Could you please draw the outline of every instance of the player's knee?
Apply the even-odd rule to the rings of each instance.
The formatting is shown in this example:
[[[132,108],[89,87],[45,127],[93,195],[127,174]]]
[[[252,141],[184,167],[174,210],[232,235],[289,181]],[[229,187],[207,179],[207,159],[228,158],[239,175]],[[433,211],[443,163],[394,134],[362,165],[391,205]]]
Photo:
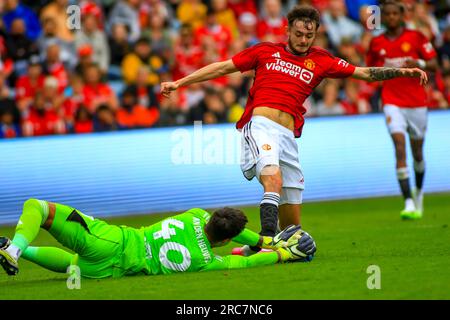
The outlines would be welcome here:
[[[261,175],[261,179],[260,179],[264,188],[266,192],[276,192],[280,194],[281,194],[282,187],[283,183],[281,174],[279,170],[279,167],[275,166],[267,166],[262,170]]]
[[[29,198],[24,202],[23,209],[23,213],[34,214],[38,215],[40,220],[40,225],[42,225],[46,222],[48,215],[48,206],[46,201],[39,200],[34,198]]]

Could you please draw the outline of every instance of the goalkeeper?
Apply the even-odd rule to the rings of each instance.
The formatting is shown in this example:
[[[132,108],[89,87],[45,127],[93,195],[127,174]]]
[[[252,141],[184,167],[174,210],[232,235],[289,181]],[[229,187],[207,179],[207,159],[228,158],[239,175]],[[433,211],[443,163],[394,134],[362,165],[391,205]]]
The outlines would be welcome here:
[[[245,228],[247,218],[240,209],[226,208],[215,211],[212,216],[204,210],[196,208],[163,220],[150,226],[139,229],[125,226],[110,225],[101,220],[92,218],[69,206],[30,198],[24,203],[23,212],[17,225],[15,234],[11,242],[7,237],[0,238],[0,263],[8,275],[15,275],[19,272],[18,262],[19,258],[24,258],[52,271],[65,273],[70,265],[77,264],[82,277],[93,278],[118,277],[126,275],[146,274],[147,275],[240,268],[259,266],[298,260],[306,260],[315,253],[315,244],[312,238],[298,226],[291,226],[273,238],[262,236]],[[230,255],[222,257],[214,255],[212,248],[226,245],[231,240],[243,244],[260,246],[274,250],[247,257]],[[41,227],[47,230],[59,243],[76,253],[73,254],[57,247],[34,247],[29,245],[36,237]]]

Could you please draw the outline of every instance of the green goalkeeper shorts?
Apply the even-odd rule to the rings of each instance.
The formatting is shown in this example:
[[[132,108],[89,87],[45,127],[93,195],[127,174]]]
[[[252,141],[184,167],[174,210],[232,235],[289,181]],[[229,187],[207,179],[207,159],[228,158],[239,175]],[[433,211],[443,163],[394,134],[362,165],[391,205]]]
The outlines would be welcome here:
[[[143,266],[141,257],[144,255],[144,243],[140,239],[139,230],[123,226],[110,225],[101,220],[92,218],[73,208],[62,204],[56,204],[56,209],[55,216],[51,227],[49,231],[59,243],[72,250],[79,255],[78,264],[82,277],[94,278],[117,277],[127,274],[134,274],[139,272]]]

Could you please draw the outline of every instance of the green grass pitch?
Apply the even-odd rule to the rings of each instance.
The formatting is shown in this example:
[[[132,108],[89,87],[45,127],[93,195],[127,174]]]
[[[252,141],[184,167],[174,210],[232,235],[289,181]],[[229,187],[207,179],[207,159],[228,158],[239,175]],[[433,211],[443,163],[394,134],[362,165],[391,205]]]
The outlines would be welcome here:
[[[400,197],[393,197],[313,203],[303,205],[302,225],[315,237],[318,249],[315,259],[310,263],[295,263],[237,270],[177,274],[165,276],[136,276],[117,279],[94,280],[82,279],[80,290],[69,290],[66,285],[67,275],[48,271],[21,259],[19,276],[9,278],[3,271],[0,275],[0,300],[9,299],[157,299],[174,300],[197,299],[270,299],[450,299],[450,194],[425,195],[425,217],[419,221],[401,221],[398,215],[403,203]],[[138,226],[150,224],[168,215],[149,215],[109,219],[110,223]],[[367,268],[371,265],[379,266],[381,273],[381,289],[367,289],[368,276]],[[258,231],[259,221],[258,208],[243,208],[250,219],[249,227]],[[58,245],[46,231],[42,231],[33,245]],[[2,227],[0,234],[12,236],[13,227]],[[229,245],[216,251],[220,255],[228,254],[233,246]]]

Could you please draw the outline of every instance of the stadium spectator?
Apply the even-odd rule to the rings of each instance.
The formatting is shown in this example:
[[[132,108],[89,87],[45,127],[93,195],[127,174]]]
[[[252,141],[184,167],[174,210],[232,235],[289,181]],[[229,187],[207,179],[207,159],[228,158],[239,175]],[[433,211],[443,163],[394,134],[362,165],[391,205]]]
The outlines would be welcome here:
[[[142,30],[142,36],[149,39],[152,45],[153,52],[157,55],[163,58],[163,59],[167,64],[171,64],[173,59],[173,53],[172,49],[175,36],[175,33],[170,30],[168,20],[161,14],[155,13],[149,17],[149,23],[148,27]]]
[[[434,15],[429,12],[428,4],[419,2],[407,6],[412,11],[412,15],[411,20],[407,22],[407,26],[412,29],[419,30],[431,41],[434,41],[440,32],[437,20]]]
[[[73,133],[92,133],[94,130],[92,116],[86,107],[82,106],[80,106],[77,110],[74,117],[74,123],[72,129]]]
[[[13,33],[13,27],[14,21],[18,19],[22,20],[24,25],[25,35],[29,40],[33,41],[37,39],[41,32],[41,28],[38,17],[34,11],[24,5],[20,4],[19,0],[5,0],[5,12],[2,18],[5,27],[7,32]]]
[[[6,80],[6,76],[0,69],[0,138],[9,138],[16,137],[20,136],[21,132],[20,127],[20,112],[18,109],[14,100],[11,96],[10,90],[7,84]]]
[[[107,38],[105,32],[98,27],[98,23],[96,17],[92,14],[88,14],[83,16],[82,21],[82,29],[77,31],[75,35],[75,45],[77,49],[83,46],[88,45],[92,48],[93,52],[93,61],[98,64],[102,72],[106,73],[109,67],[110,59],[110,55],[108,43]]]
[[[45,75],[43,73],[41,64],[39,56],[35,55],[31,56],[28,62],[28,73],[20,77],[19,77],[15,85],[15,97],[18,107],[21,112],[25,112],[34,101],[34,97],[37,92],[42,90],[44,86]]]
[[[264,0],[263,5],[263,14],[260,20],[257,25],[257,37],[263,41],[282,42],[286,40],[286,28],[288,24],[286,17],[282,13],[282,6],[280,0]]]
[[[255,15],[253,13],[249,12],[246,12],[242,13],[239,19],[239,29],[240,39],[245,42],[246,47],[249,47],[254,45],[260,42],[259,38],[257,36],[256,27],[257,23],[257,19]]]
[[[18,122],[14,121],[14,109],[13,109],[9,107],[4,107],[0,108],[0,139],[5,138],[13,138],[20,137],[21,135],[21,131],[20,126]],[[0,104],[3,104],[4,102],[2,98],[0,98]]]
[[[54,0],[42,8],[40,15],[40,20],[45,26],[45,21],[49,19],[53,20],[55,27],[55,32],[54,36],[68,43],[72,43],[74,39],[74,35],[67,25],[68,17],[67,13],[67,9],[69,5],[69,0]]]
[[[354,43],[359,43],[361,36],[363,32],[363,28],[356,22],[352,20],[346,16],[346,9],[345,5],[344,0],[330,0],[328,10],[323,13],[322,16],[323,23],[330,40],[330,43],[336,50],[344,39],[348,39]]]
[[[238,100],[236,92],[233,87],[229,86],[228,86],[223,89],[221,93],[222,95],[222,99],[228,112],[227,118],[228,122],[232,122],[233,123],[238,121],[241,117],[244,111],[244,107],[238,102]]]
[[[38,91],[35,96],[34,103],[30,110],[29,114],[25,118],[23,122],[22,131],[24,136],[38,136],[56,134],[61,134],[65,133],[65,128],[64,121],[58,116],[57,112],[54,108],[50,108],[46,107],[46,103],[44,93]]]
[[[153,108],[159,109],[159,102],[155,93],[155,90],[153,86],[148,84],[147,80],[150,72],[147,66],[143,66],[138,69],[137,75],[136,82],[128,86],[125,90],[132,93],[136,97],[136,101],[135,103],[148,109]]]
[[[81,0],[79,4],[81,11],[81,16],[85,16],[89,15],[94,16],[97,22],[97,25],[100,30],[104,30],[104,17],[102,8],[97,4],[98,0]]]
[[[22,75],[26,72],[27,66],[27,61],[30,56],[38,52],[38,49],[35,43],[27,37],[26,32],[25,24],[24,20],[20,18],[17,18],[12,21],[11,26],[11,30],[7,37],[6,42],[7,51],[8,55],[12,60],[14,64],[14,68],[13,77],[11,80],[14,84],[16,78]]]
[[[203,52],[200,45],[196,44],[194,41],[194,36],[192,26],[189,24],[182,24],[180,28],[178,37],[175,43],[174,52],[174,64],[172,69],[173,77],[174,79],[178,79],[183,77],[191,73],[197,69],[202,66],[202,62]]]
[[[123,128],[117,123],[114,112],[107,104],[102,104],[98,106],[98,107],[95,113],[93,123],[93,127],[95,132],[115,131]]]
[[[170,5],[166,1],[162,0],[143,0],[139,9],[139,18],[141,29],[144,29],[149,26],[149,18],[153,15],[158,15],[164,18],[169,24],[175,24],[176,19],[175,18],[174,13]],[[173,28],[172,25],[169,27]]]
[[[219,24],[217,18],[217,14],[212,9],[208,9],[205,24],[194,31],[194,36],[196,44],[205,46],[210,49],[215,43],[215,47],[217,50],[220,57],[213,60],[224,60],[228,58],[228,53],[227,51],[232,42],[232,35],[230,29],[225,25]],[[205,44],[205,42],[207,39],[211,41],[211,43]]]
[[[443,70],[450,70],[450,25],[444,29],[442,36],[442,45],[437,50],[439,59],[439,63],[442,67]]]
[[[183,24],[191,24],[194,30],[198,28],[204,24],[206,18],[208,7],[199,0],[181,0],[177,8],[176,15],[177,13],[177,19]]]
[[[131,50],[129,39],[129,29],[126,24],[117,23],[112,26],[111,35],[108,40],[109,47],[110,51],[110,68],[114,68],[117,74],[121,75],[120,67],[123,59]]]
[[[125,128],[131,129],[134,128],[139,128],[150,127],[156,124],[159,118],[159,110],[154,107],[148,108],[142,105],[137,102],[135,94],[132,90],[125,90],[122,96],[122,103],[116,115],[118,124]]]
[[[64,65],[61,60],[60,56],[60,48],[58,44],[54,43],[48,46],[46,52],[46,58],[43,65],[44,73],[52,76],[56,78],[58,82],[58,89],[59,93],[62,93],[68,84],[69,78],[68,73],[66,70]]]
[[[257,8],[256,4],[254,0],[228,0],[228,5],[230,9],[234,12],[236,19],[240,19],[241,15],[246,12],[249,12],[255,15],[257,15]]]
[[[339,100],[339,83],[337,80],[333,80],[327,79],[323,87],[323,99],[317,103],[316,109],[314,114],[319,116],[328,115],[340,115],[345,114],[345,110],[342,104]]]
[[[106,105],[113,110],[116,110],[118,107],[118,102],[117,97],[115,93],[108,84],[102,82],[102,75],[99,67],[95,64],[91,64],[90,66],[85,69],[83,77],[84,85],[83,89],[84,101],[85,105],[91,113],[94,113],[100,105],[108,104]]]
[[[182,102],[183,98],[183,92],[174,92],[176,94],[167,99],[163,99],[160,103],[160,118],[158,122],[159,126],[174,126],[183,125],[187,123],[187,117],[186,113],[183,108]]]
[[[205,124],[222,123],[227,122],[227,110],[224,102],[220,94],[220,91],[212,87],[207,87],[205,91],[205,96],[203,100],[195,107],[189,110],[188,123],[192,124],[195,121],[201,121]]]
[[[153,52],[151,44],[149,40],[145,38],[140,38],[135,44],[133,52],[126,55],[122,62],[122,74],[123,78],[128,85],[136,81],[137,73],[138,69],[142,66],[149,66],[150,72],[148,79],[148,85],[156,85],[160,79],[158,73],[163,71],[164,66],[163,61],[160,57]]]
[[[72,74],[70,78],[70,85],[66,89],[64,93],[64,100],[63,105],[61,109],[60,114],[63,118],[68,128],[68,131],[72,131],[74,124],[74,118],[80,106],[85,108],[84,104],[85,100],[84,95],[84,83],[82,78],[76,74]]]
[[[37,41],[38,48],[41,55],[41,59],[45,61],[47,49],[51,44],[57,44],[60,48],[60,57],[65,66],[69,70],[73,70],[77,62],[77,58],[75,48],[73,42],[69,42],[62,39],[57,36],[57,27],[56,20],[50,17],[43,20],[43,30]]]
[[[75,68],[75,73],[80,76],[83,76],[86,68],[93,64],[95,64],[93,56],[93,50],[91,46],[87,44],[79,47],[77,51],[78,55],[78,63],[76,67]]]
[[[133,42],[137,41],[141,34],[140,26],[139,21],[139,12],[138,12],[141,0],[119,0],[115,5],[110,13],[108,20],[108,30],[112,30],[112,26],[116,24],[123,24],[127,25],[130,31],[129,36],[129,41]]]
[[[227,0],[211,0],[211,9],[215,12],[216,16],[217,23],[221,25],[226,26],[230,29],[233,40],[239,37],[239,32],[237,20],[235,15],[233,11],[228,6]]]
[[[360,86],[362,86],[364,82],[359,80],[353,79],[349,79],[344,82],[344,97],[341,102],[341,104],[347,115],[365,114],[371,112],[371,107],[368,99],[364,92],[360,91]]]

